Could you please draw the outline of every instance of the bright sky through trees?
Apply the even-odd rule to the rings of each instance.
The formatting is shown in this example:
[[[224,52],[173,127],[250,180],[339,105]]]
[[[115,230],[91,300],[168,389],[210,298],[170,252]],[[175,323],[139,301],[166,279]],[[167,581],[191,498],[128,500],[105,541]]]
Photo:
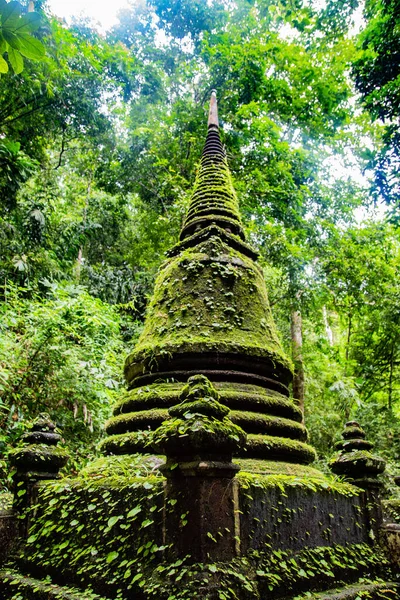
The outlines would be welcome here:
[[[102,29],[109,29],[117,20],[117,12],[128,5],[127,0],[114,0],[111,2],[104,0],[68,0],[68,3],[63,0],[49,0],[48,4],[51,10],[56,15],[68,19],[74,16],[79,16],[83,14],[100,23]]]

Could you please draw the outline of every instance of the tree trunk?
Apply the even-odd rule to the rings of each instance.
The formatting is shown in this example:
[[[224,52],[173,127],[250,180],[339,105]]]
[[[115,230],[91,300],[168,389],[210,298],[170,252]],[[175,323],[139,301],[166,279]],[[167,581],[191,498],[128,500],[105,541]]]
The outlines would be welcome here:
[[[303,413],[303,422],[304,420],[304,407],[305,385],[304,366],[302,352],[303,339],[302,334],[302,321],[301,312],[297,310],[292,310],[291,317],[291,329],[292,351],[292,358],[294,363],[295,369],[293,381],[293,397],[297,402]]]
[[[347,339],[346,343],[345,360],[346,364],[345,365],[345,375],[347,376],[349,373],[348,364],[350,348],[350,344],[352,332],[352,314],[348,313],[348,322]]]
[[[83,261],[83,253],[82,246],[81,246],[78,251],[77,262],[76,261],[75,272],[75,276],[78,283],[80,281],[81,273],[81,269]]]
[[[326,336],[330,346],[332,347],[334,344],[333,336],[333,332],[328,320],[328,318],[327,311],[325,306],[323,306],[322,309],[323,319],[325,328]]]
[[[90,173],[87,188],[87,192],[86,196],[84,209],[83,214],[83,224],[85,227],[87,220],[87,211],[89,200],[91,193],[91,188],[93,173]],[[82,266],[83,262],[83,247],[82,244],[79,248],[78,253],[75,271],[75,275],[78,282],[80,281],[81,271]]]
[[[392,407],[393,385],[393,378],[394,364],[395,344],[396,343],[392,342],[390,358],[390,367],[389,378],[388,399],[388,407],[389,411],[392,411]]]

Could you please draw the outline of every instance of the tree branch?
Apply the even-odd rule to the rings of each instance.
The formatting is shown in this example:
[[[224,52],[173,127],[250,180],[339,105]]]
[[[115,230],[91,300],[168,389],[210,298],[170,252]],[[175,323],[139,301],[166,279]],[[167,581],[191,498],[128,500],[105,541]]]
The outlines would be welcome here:
[[[35,107],[28,111],[10,119],[5,119],[2,123],[6,126],[10,123],[14,122],[35,112],[39,110],[39,109],[46,108],[55,104],[55,102],[49,102],[49,103]]]

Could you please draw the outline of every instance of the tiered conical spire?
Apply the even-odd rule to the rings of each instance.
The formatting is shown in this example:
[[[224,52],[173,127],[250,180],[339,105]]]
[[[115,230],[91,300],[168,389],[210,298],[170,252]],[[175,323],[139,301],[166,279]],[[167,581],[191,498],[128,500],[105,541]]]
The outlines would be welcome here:
[[[212,224],[218,224],[244,239],[237,198],[232,183],[224,148],[220,138],[216,94],[213,90],[211,97],[208,125],[208,132],[202,155],[200,167],[186,218],[182,230],[180,238],[182,240],[199,230]]]
[[[291,366],[281,347],[270,311],[263,273],[256,263],[257,254],[245,241],[235,192],[233,187],[224,149],[220,140],[215,91],[211,97],[207,137],[187,216],[184,223],[179,243],[167,253],[170,258],[161,266],[141,337],[134,351],[126,360],[125,369],[128,391],[114,410],[114,415],[106,427],[109,437],[104,444],[105,451],[116,453],[145,451],[146,431],[157,428],[168,415],[168,408],[178,403],[182,388],[190,376],[201,374],[207,377],[217,389],[222,403],[231,409],[230,419],[248,434],[245,456],[306,463],[312,461],[315,453],[305,442],[307,434],[301,422],[301,412],[289,398],[288,385],[292,379]]]
[[[371,454],[374,444],[366,440],[366,434],[357,421],[350,421],[345,424],[345,428],[342,434],[342,440],[336,444],[336,448],[340,451],[333,458],[330,464],[331,470],[336,474],[349,477],[354,481],[360,483],[362,488],[365,482],[375,478],[385,470],[385,462],[381,457]]]

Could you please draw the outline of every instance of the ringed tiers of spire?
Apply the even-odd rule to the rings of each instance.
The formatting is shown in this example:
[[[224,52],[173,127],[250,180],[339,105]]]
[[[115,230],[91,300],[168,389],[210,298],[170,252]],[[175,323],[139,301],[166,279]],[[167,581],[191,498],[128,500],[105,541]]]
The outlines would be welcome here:
[[[208,121],[208,131],[194,188],[186,218],[179,238],[183,240],[208,225],[216,224],[237,235],[244,241],[244,234],[241,222],[237,197],[233,187],[226,157],[226,153],[220,138],[216,93],[212,91]]]
[[[128,389],[114,409],[113,416],[106,425],[108,437],[103,443],[103,452],[118,454],[150,451],[146,445],[150,430],[156,429],[169,416],[168,409],[178,403],[183,387],[192,375],[205,375],[215,387],[222,403],[230,409],[229,418],[247,433],[246,448],[240,451],[245,457],[307,464],[314,460],[315,452],[307,443],[307,433],[302,421],[302,413],[289,397],[289,387],[292,377],[292,367],[281,346],[270,310],[263,272],[256,262],[257,253],[246,243],[236,194],[233,187],[224,148],[220,139],[216,96],[214,91],[211,96],[207,136],[187,215],[183,225],[179,243],[167,253],[168,257],[159,270],[152,299],[148,307],[143,331],[133,352],[127,357],[124,370]]]

